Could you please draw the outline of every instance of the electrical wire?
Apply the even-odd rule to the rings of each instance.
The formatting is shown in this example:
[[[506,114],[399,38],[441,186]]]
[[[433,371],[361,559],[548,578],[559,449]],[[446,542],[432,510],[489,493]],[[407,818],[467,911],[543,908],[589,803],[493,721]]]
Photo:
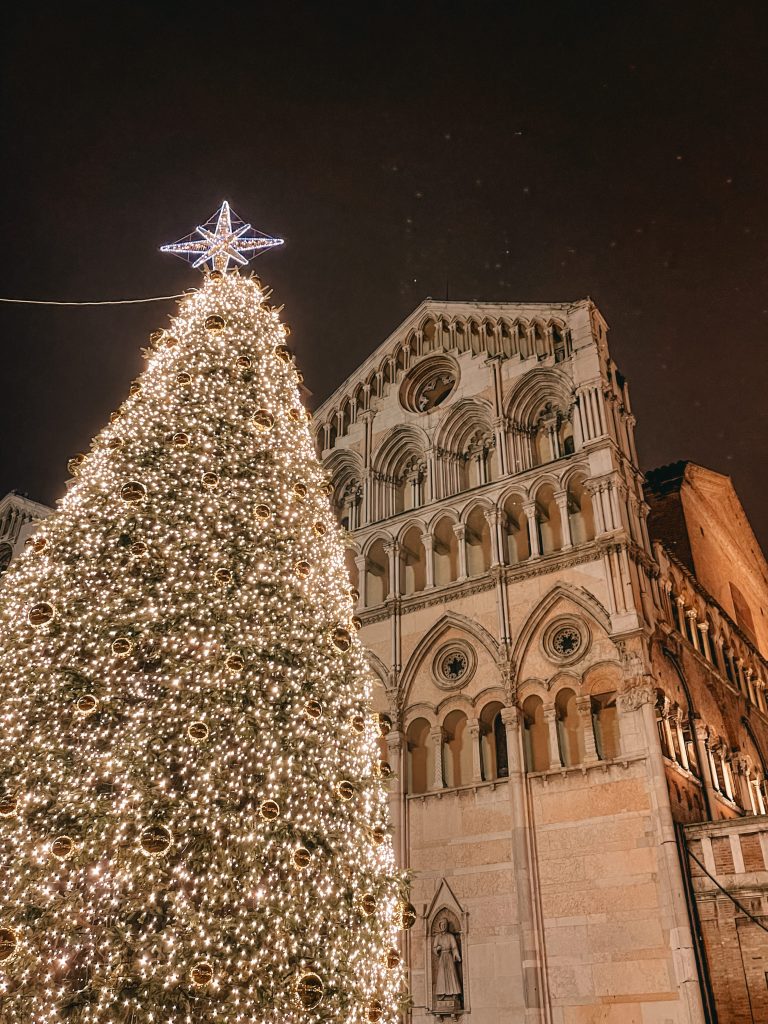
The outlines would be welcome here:
[[[7,298],[0,297],[0,303],[53,306],[95,306],[135,304],[165,301],[184,298],[186,293],[179,294],[137,299],[111,300],[85,301],[66,301]]]
[[[726,889],[717,880],[706,868],[690,849],[686,847],[689,856],[699,867],[703,872],[732,903],[754,923],[763,930],[768,932],[768,927],[764,924],[745,907]]]

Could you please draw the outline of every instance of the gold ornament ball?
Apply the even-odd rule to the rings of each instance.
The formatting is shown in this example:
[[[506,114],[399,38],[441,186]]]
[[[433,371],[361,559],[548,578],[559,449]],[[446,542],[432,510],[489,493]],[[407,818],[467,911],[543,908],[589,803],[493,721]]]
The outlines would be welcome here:
[[[47,602],[39,602],[31,607],[27,616],[29,624],[36,628],[49,623],[54,616],[55,612],[53,606]]]
[[[392,721],[386,714],[380,713],[374,716],[380,737],[385,737],[391,732],[392,726]]]
[[[264,408],[257,410],[253,417],[252,422],[257,429],[263,432],[270,431],[274,424],[274,418],[271,412]]]
[[[334,487],[332,481],[327,481],[324,487],[324,490],[327,496],[332,497],[334,492]]]
[[[139,540],[133,543],[130,548],[130,553],[135,556],[139,557],[147,553],[148,547],[144,541]]]
[[[205,327],[209,332],[216,333],[224,330],[226,326],[226,322],[224,318],[217,314],[207,316],[204,322]]]
[[[274,353],[278,359],[287,364],[291,363],[292,357],[291,353],[287,345],[282,344],[275,346]]]
[[[362,715],[356,714],[350,720],[351,727],[356,733],[361,734],[365,731],[365,720]]]
[[[295,867],[299,869],[304,869],[311,863],[311,854],[309,850],[304,847],[299,847],[292,853],[292,861]]]
[[[131,503],[140,501],[146,496],[146,488],[140,481],[130,481],[122,486],[120,493],[121,498],[126,501]]]
[[[294,569],[295,574],[300,580],[305,580],[311,575],[311,567],[309,562],[305,560],[301,560],[295,564]]]
[[[263,521],[270,517],[271,511],[270,507],[264,503],[257,505],[254,511],[256,518]]]
[[[43,536],[29,537],[25,543],[30,545],[35,553],[39,553],[43,551],[47,545],[47,538]]]
[[[322,705],[317,699],[310,699],[305,704],[303,710],[307,717],[313,720],[317,720],[322,716],[323,710]]]
[[[113,423],[120,419],[122,415],[122,410],[118,409],[111,413],[109,419],[109,423]]]
[[[361,908],[365,916],[371,916],[375,913],[377,905],[376,897],[371,893],[365,893],[361,899]]]
[[[219,484],[219,479],[218,475],[212,472],[205,472],[202,477],[202,483],[205,488],[209,490],[215,490]]]
[[[154,331],[150,333],[149,338],[151,345],[157,346],[163,339],[167,331],[160,329]]]
[[[129,395],[133,396],[140,392],[142,387],[140,382],[135,381],[130,384],[129,390]]]
[[[174,446],[181,448],[188,447],[190,439],[189,436],[186,432],[177,432],[173,435],[172,440]]]
[[[245,662],[242,656],[238,654],[230,654],[226,660],[226,666],[230,671],[239,672],[244,668]]]
[[[299,422],[301,419],[301,411],[297,408],[291,408],[289,411],[289,418],[294,422]]]
[[[358,616],[353,616],[351,620],[351,624],[356,631],[360,631],[363,625],[362,619]]]
[[[293,493],[298,497],[302,499],[306,497],[308,493],[308,489],[306,484],[302,482],[296,482],[293,487]]]
[[[178,373],[175,379],[177,384],[183,386],[188,385],[191,381],[191,375],[187,372],[183,371]]]
[[[130,639],[126,637],[118,637],[113,642],[111,646],[112,652],[118,657],[124,657],[130,654],[133,648],[133,645]]]
[[[355,788],[352,782],[348,780],[341,780],[336,787],[337,796],[344,801],[348,801],[351,800],[355,792]]]
[[[83,717],[87,717],[95,713],[99,705],[98,699],[92,694],[85,694],[78,699],[75,705],[75,709],[78,715]]]
[[[413,927],[417,918],[416,908],[409,902],[403,901],[398,908],[398,921],[399,927],[403,930],[408,930]]]
[[[372,830],[371,834],[373,845],[377,847],[382,845],[385,841],[386,837],[386,833],[384,829],[377,827]]]
[[[217,583],[224,586],[232,582],[232,571],[226,568],[220,568],[215,571],[214,576]]]
[[[192,968],[190,975],[193,984],[197,986],[206,986],[212,981],[214,974],[213,965],[207,961],[198,961]]]
[[[270,799],[262,801],[259,807],[259,813],[262,819],[266,821],[274,821],[280,816],[280,809],[278,803]]]
[[[7,927],[0,927],[0,963],[6,963],[12,959],[16,952],[18,945],[18,938],[15,931],[11,928]]]
[[[116,436],[112,438],[107,442],[107,449],[113,452],[120,450],[124,444],[124,438]]]
[[[162,825],[152,825],[147,827],[141,832],[140,844],[143,851],[149,855],[154,856],[159,856],[165,854],[170,848],[172,844],[172,838],[170,830],[166,827]]]
[[[208,275],[209,281],[217,282],[223,280],[224,275],[222,271],[216,269],[212,269]]]
[[[351,637],[349,631],[342,627],[337,627],[334,631],[331,638],[334,646],[338,651],[343,653],[348,651],[351,645]]]
[[[306,973],[300,977],[297,988],[298,996],[301,1003],[305,1009],[312,1009],[320,1003],[324,994],[324,986],[320,978],[316,973]]]
[[[246,355],[242,355],[237,358],[236,363],[237,367],[244,369],[249,369],[252,365],[252,361],[250,357]]]
[[[392,970],[398,967],[401,962],[401,956],[398,950],[394,947],[390,947],[387,951],[385,960],[387,969]]]
[[[316,521],[313,526],[313,529],[316,535],[321,536],[325,535],[327,531],[326,525],[321,521]]]
[[[194,721],[188,726],[187,733],[188,737],[195,743],[203,742],[209,736],[209,729],[206,723],[202,721]]]
[[[284,335],[287,337],[291,336],[292,332],[291,326],[286,323],[282,325],[283,327]]]
[[[64,861],[70,857],[74,849],[74,842],[71,837],[64,835],[60,835],[51,842],[51,853],[57,860]]]
[[[382,1017],[383,1013],[383,1004],[381,1000],[377,999],[372,999],[368,1005],[366,1013],[366,1019],[372,1024],[378,1024]]]
[[[0,798],[0,818],[7,818],[15,816],[18,808],[18,799],[14,796],[7,796]]]
[[[69,460],[67,466],[69,471],[72,475],[76,475],[84,463],[86,458],[85,454],[78,454]]]
[[[354,587],[350,587],[348,593],[351,599],[355,602],[359,601],[360,597],[360,593],[358,589]]]
[[[385,759],[380,759],[376,766],[376,774],[383,779],[387,779],[391,777],[392,773],[391,765]]]

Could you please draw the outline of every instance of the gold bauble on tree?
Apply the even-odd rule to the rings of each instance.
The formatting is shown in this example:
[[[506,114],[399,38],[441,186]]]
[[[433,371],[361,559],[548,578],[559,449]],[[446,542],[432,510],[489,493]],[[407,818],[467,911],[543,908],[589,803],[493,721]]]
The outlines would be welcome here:
[[[264,408],[260,408],[253,414],[252,422],[257,429],[263,432],[270,431],[274,424],[274,417],[270,411]]]
[[[51,854],[58,860],[62,861],[68,859],[71,855],[74,849],[74,841],[70,836],[64,835],[60,835],[51,842]]]
[[[387,951],[385,961],[387,969],[392,970],[399,966],[402,958],[398,950],[394,947],[390,947]]]
[[[183,448],[188,447],[190,440],[189,436],[186,432],[180,431],[175,433],[172,438],[172,442],[176,447]]]
[[[372,830],[371,835],[372,840],[375,847],[381,846],[386,841],[386,832],[383,828],[377,827]]]
[[[257,519],[262,520],[266,520],[271,514],[271,508],[266,504],[262,503],[255,506],[254,513]]]
[[[214,578],[217,583],[221,585],[226,585],[232,582],[232,571],[223,567],[216,570],[214,574]]]
[[[111,646],[112,652],[118,657],[124,657],[130,654],[133,648],[132,641],[126,637],[118,637],[113,642]]]
[[[287,364],[291,363],[292,357],[290,350],[286,345],[282,344],[275,346],[274,353],[281,361]]]
[[[55,611],[52,605],[47,602],[39,602],[31,607],[27,616],[29,624],[35,627],[39,627],[48,623],[54,618]]]
[[[391,777],[392,773],[391,765],[385,759],[380,759],[375,766],[375,774],[379,777],[385,779]]]
[[[311,861],[311,854],[309,850],[304,847],[299,847],[292,853],[292,861],[295,867],[299,869],[303,869],[307,867]]]
[[[311,575],[311,567],[309,562],[305,560],[301,560],[295,564],[294,569],[295,574],[300,580],[305,580]]]
[[[365,730],[365,718],[360,714],[354,714],[350,719],[350,724],[354,732],[361,735]]]
[[[205,327],[209,332],[216,333],[225,329],[226,325],[225,319],[221,315],[215,314],[207,316],[204,322]]]
[[[217,474],[212,472],[207,472],[202,475],[201,481],[204,487],[208,490],[214,490],[218,488],[219,484],[219,478]]]
[[[87,717],[95,713],[98,708],[99,704],[98,698],[92,694],[84,694],[76,701],[75,708],[77,714],[82,717]]]
[[[12,959],[16,952],[18,945],[18,938],[16,933],[11,927],[0,927],[0,963],[6,963]]]
[[[374,719],[378,729],[379,734],[381,737],[385,737],[391,732],[392,726],[392,721],[386,714],[382,713],[374,714]]]
[[[225,663],[228,670],[235,672],[240,672],[245,666],[245,661],[241,655],[234,653],[228,656]]]
[[[349,650],[351,643],[351,637],[349,631],[343,627],[337,627],[333,632],[331,638],[334,647],[339,651],[343,653]]]
[[[140,501],[146,496],[146,488],[140,481],[130,481],[122,486],[120,493],[121,498],[126,501],[131,503]]]
[[[303,710],[307,717],[313,720],[317,720],[322,716],[323,710],[322,705],[317,699],[310,699],[305,704]]]
[[[252,365],[252,359],[246,355],[242,355],[237,358],[236,363],[236,367],[243,369],[249,369]]]
[[[354,784],[348,780],[341,780],[336,787],[337,796],[344,801],[350,801],[354,795],[355,791]]]
[[[326,534],[327,529],[326,525],[321,521],[316,521],[313,525],[313,530],[318,536],[322,536]]]
[[[308,489],[306,484],[300,481],[294,484],[293,489],[293,493],[298,497],[302,499],[306,497],[308,493]]]
[[[193,984],[200,987],[208,985],[213,980],[214,974],[214,969],[212,964],[208,961],[202,960],[193,965],[190,975]]]
[[[306,1009],[312,1009],[320,1003],[324,994],[324,986],[320,977],[311,971],[302,975],[299,979],[297,989],[298,998],[302,1005]]]
[[[137,540],[130,546],[130,553],[134,556],[139,557],[147,553],[148,547],[145,541]]]
[[[188,385],[191,381],[191,376],[187,371],[182,371],[177,374],[175,380],[178,385],[183,386]]]
[[[12,795],[0,797],[0,818],[8,818],[16,815],[18,807],[18,801],[17,797]]]
[[[262,819],[266,821],[274,821],[280,816],[280,809],[278,804],[275,800],[267,799],[262,801],[259,807],[259,813]]]
[[[377,999],[372,999],[368,1005],[366,1013],[366,1019],[372,1024],[376,1024],[381,1020],[383,1013],[383,1004],[381,1000]]]
[[[188,726],[187,733],[188,737],[195,743],[203,742],[209,736],[209,729],[206,723],[202,721],[194,721]]]
[[[375,895],[371,893],[365,893],[361,899],[360,904],[362,911],[365,916],[371,916],[375,913],[377,906],[377,901]]]
[[[415,924],[417,917],[417,913],[415,907],[410,902],[402,901],[398,908],[398,924],[401,930],[409,930]]]
[[[170,848],[172,844],[172,836],[170,830],[164,825],[155,824],[148,826],[142,831],[140,839],[140,844],[143,851],[151,856],[159,856],[165,854]]]

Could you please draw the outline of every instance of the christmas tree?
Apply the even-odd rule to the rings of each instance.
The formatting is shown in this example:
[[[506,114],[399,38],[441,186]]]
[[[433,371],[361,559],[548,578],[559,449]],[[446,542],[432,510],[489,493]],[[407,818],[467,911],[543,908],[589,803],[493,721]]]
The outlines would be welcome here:
[[[0,1018],[4,1024],[233,1024],[396,1021],[403,979],[398,934],[415,915],[393,861],[384,778],[390,773],[377,744],[389,723],[370,714],[368,673],[343,558],[343,538],[331,512],[326,481],[315,454],[285,327],[258,279],[228,268],[275,241],[236,221],[225,203],[216,219],[170,249],[214,270],[182,302],[168,329],[153,333],[145,370],[86,454],[69,463],[75,482],[0,584]]]

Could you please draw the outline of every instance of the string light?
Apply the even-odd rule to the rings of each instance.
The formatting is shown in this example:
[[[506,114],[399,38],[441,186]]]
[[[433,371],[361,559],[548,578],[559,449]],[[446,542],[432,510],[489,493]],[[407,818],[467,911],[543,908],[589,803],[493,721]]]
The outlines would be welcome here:
[[[182,302],[167,331],[152,340],[145,372],[76,468],[76,480],[0,585],[0,1020],[9,1024],[321,1024],[396,1024],[405,979],[398,942],[416,916],[394,861],[379,740],[385,725],[370,713],[370,673],[355,629],[342,541],[301,406],[297,372],[285,348],[286,330],[255,279],[216,272]]]

